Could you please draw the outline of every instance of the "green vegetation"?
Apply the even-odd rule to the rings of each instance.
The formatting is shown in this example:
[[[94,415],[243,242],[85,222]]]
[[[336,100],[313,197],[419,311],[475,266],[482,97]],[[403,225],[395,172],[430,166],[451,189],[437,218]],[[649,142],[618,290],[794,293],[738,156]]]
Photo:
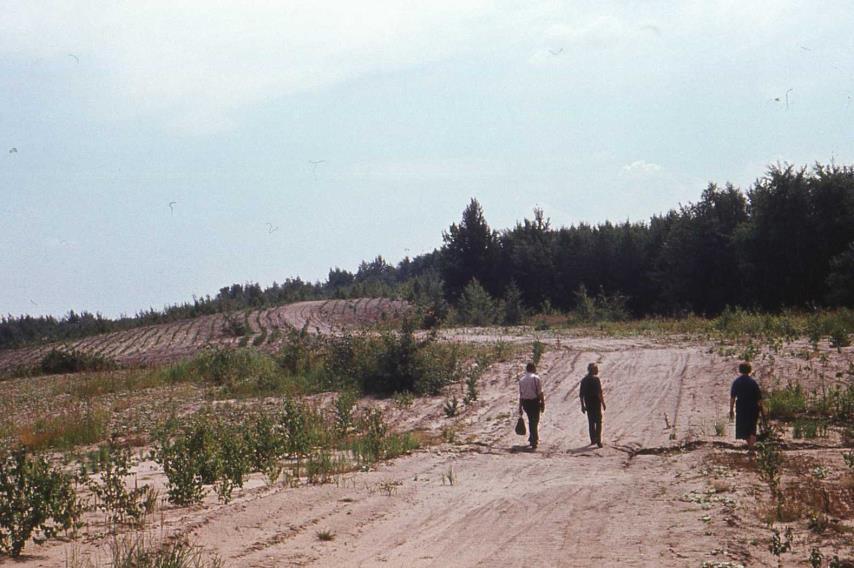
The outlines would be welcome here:
[[[34,450],[53,448],[66,449],[76,446],[100,442],[107,436],[109,424],[109,414],[106,410],[95,407],[90,404],[77,405],[63,413],[37,418],[34,422],[20,426],[17,433],[18,440],[24,447]]]
[[[95,500],[95,508],[107,514],[110,524],[114,527],[123,524],[142,526],[146,516],[153,512],[157,501],[157,494],[148,484],[128,490],[126,481],[130,476],[131,458],[129,449],[111,443],[101,446],[96,467],[99,473],[94,480],[81,476]]]
[[[405,319],[399,330],[387,330],[378,335],[366,334],[347,334],[342,336],[326,337],[311,334],[305,329],[288,331],[279,353],[271,355],[251,348],[207,350],[188,361],[175,364],[165,369],[150,371],[146,380],[136,378],[143,384],[193,382],[212,386],[219,392],[219,396],[244,397],[280,394],[307,394],[332,390],[346,390],[385,395],[401,392],[424,394],[438,394],[444,386],[461,378],[461,366],[464,358],[477,353],[478,349],[437,342],[434,334],[417,340],[411,322]]]
[[[115,568],[221,568],[225,565],[218,557],[206,555],[200,548],[191,545],[185,540],[153,540],[142,532],[115,538],[110,547],[111,557],[111,566]]]
[[[113,369],[116,367],[115,363],[105,358],[95,355],[88,354],[73,350],[66,350],[54,349],[42,358],[38,369],[45,374],[77,373],[85,371],[99,371]]]
[[[821,431],[831,422],[842,425],[849,424],[851,419],[854,415],[854,383],[846,386],[834,386],[809,395],[804,391],[800,384],[794,383],[779,389],[774,389],[769,392],[765,403],[769,418],[787,421],[795,421],[802,431],[810,432]]]
[[[26,542],[35,534],[39,534],[38,541],[52,538],[60,533],[76,527],[81,511],[70,476],[51,466],[44,457],[30,454],[22,447],[11,452],[0,455],[0,550],[13,557],[19,556]]]
[[[353,469],[359,465],[367,465],[407,453],[418,447],[418,442],[410,435],[390,432],[379,409],[369,410],[354,419],[348,414],[349,427],[343,428],[341,414],[329,415],[289,397],[284,397],[280,412],[273,415],[263,413],[230,415],[222,412],[201,411],[179,426],[173,421],[165,424],[157,434],[155,460],[162,465],[168,480],[167,491],[169,501],[180,506],[201,502],[207,491],[206,486],[213,485],[221,501],[229,502],[234,488],[242,487],[245,476],[253,472],[263,472],[271,483],[278,479],[283,470],[287,470],[287,477],[296,483],[304,475],[309,483],[326,483],[334,476]]]

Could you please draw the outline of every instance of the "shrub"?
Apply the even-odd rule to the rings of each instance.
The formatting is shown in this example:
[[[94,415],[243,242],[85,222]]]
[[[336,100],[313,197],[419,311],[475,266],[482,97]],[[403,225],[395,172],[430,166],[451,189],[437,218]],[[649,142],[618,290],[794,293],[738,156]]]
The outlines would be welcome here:
[[[580,284],[578,288],[574,293],[575,299],[575,315],[579,320],[587,322],[612,321],[624,321],[630,319],[630,314],[627,308],[628,297],[618,293],[608,295],[602,287],[594,298],[589,295],[584,284]]]
[[[381,411],[377,409],[369,409],[361,420],[360,429],[363,433],[362,437],[358,440],[354,446],[354,452],[361,461],[367,463],[373,463],[383,459],[385,455],[386,437],[388,430]]]
[[[525,310],[522,299],[522,294],[515,282],[511,281],[506,290],[503,303],[503,312],[502,323],[505,325],[519,325],[523,320],[525,316]]]
[[[0,458],[0,549],[14,558],[18,556],[26,543],[37,530],[40,534],[36,543],[56,536],[60,531],[76,527],[81,511],[73,486],[71,477],[50,466],[42,456],[33,456],[24,449],[20,448]]]
[[[239,429],[202,412],[197,415],[186,425],[176,432],[167,429],[158,433],[155,448],[155,461],[163,466],[167,479],[167,492],[170,502],[179,505],[188,505],[202,501],[205,493],[204,485],[215,484],[217,493],[221,501],[228,502],[234,487],[242,487],[244,476],[249,472],[252,461],[252,453]]]
[[[455,394],[451,399],[446,400],[443,406],[443,410],[446,417],[452,417],[456,416],[459,412],[459,402]]]
[[[546,345],[538,340],[535,340],[533,344],[532,351],[532,362],[536,365],[538,365],[546,349]]]
[[[805,394],[800,384],[790,384],[782,389],[772,390],[769,394],[766,401],[768,414],[769,418],[776,419],[790,420],[805,411],[807,407],[807,402]]]
[[[226,314],[223,326],[223,331],[227,336],[243,338],[250,333],[250,329],[246,323],[244,318],[234,315]]]
[[[308,321],[301,330],[289,329],[279,353],[279,364],[286,371],[292,375],[299,375],[315,371],[322,367],[323,361],[324,341],[322,337],[310,334],[308,330]]]
[[[144,522],[144,517],[152,512],[156,503],[156,494],[151,487],[146,485],[128,491],[125,480],[130,476],[130,451],[126,448],[117,446],[111,443],[101,447],[98,453],[98,480],[87,479],[86,484],[96,499],[96,507],[108,514],[110,522],[115,525],[124,523],[128,523],[139,526]]]
[[[49,374],[76,373],[84,371],[99,371],[113,369],[117,366],[113,361],[97,355],[88,354],[75,350],[68,350],[52,349],[49,353],[44,356],[41,361],[39,367],[42,373]]]
[[[493,324],[497,321],[499,312],[496,302],[477,280],[473,278],[466,286],[463,290],[457,306],[459,323],[477,326],[485,326]]]
[[[247,392],[251,393],[262,392],[275,392],[281,384],[279,370],[274,359],[258,351],[250,349],[220,349],[204,353],[197,358],[194,363],[196,373],[205,381],[221,387],[227,392],[234,393]]]
[[[250,463],[253,470],[263,472],[270,483],[274,483],[278,478],[281,472],[281,462],[285,453],[284,439],[273,420],[265,414],[259,414],[253,421],[251,425],[246,431],[246,442],[249,448]]]
[[[357,394],[351,390],[344,390],[337,395],[334,405],[335,413],[335,423],[339,436],[345,435],[351,427],[353,421],[352,412],[357,400]]]

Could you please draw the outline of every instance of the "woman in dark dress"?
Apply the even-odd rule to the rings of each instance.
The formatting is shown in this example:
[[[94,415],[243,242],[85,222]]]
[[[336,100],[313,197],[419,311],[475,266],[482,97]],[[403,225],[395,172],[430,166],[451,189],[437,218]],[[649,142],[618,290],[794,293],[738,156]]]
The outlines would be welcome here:
[[[731,389],[730,412],[730,420],[736,419],[735,427],[736,439],[746,439],[749,451],[752,451],[756,440],[758,418],[762,415],[761,399],[762,397],[760,388],[756,381],[750,376],[752,369],[750,363],[744,362],[739,365],[738,369],[741,374],[732,384]]]

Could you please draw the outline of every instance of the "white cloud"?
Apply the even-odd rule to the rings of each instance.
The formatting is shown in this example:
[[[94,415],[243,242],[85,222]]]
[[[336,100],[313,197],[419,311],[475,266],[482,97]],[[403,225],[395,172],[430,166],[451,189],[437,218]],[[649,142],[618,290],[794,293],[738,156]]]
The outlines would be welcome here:
[[[642,42],[653,45],[672,38],[688,61],[696,60],[691,44],[705,37],[716,46],[747,40],[757,42],[780,30],[780,18],[793,18],[787,2],[752,3],[747,7],[732,0],[656,4],[615,2],[511,3],[482,0],[433,0],[416,3],[382,0],[324,2],[161,0],[138,2],[92,2],[79,0],[6,3],[0,23],[0,56],[51,61],[68,76],[56,79],[80,87],[88,108],[109,116],[146,116],[178,129],[193,132],[227,129],[235,124],[239,110],[280,97],[327,87],[366,75],[393,72],[451,58],[470,59],[475,55],[510,57],[520,48],[534,53],[532,63],[583,62],[590,51],[632,50]],[[71,52],[81,59],[79,64],[67,56]]]
[[[660,165],[642,160],[637,160],[622,167],[622,173],[633,176],[645,176],[657,174],[662,171],[662,167]]]
[[[414,8],[392,0],[332,3],[238,2],[204,2],[144,2],[91,4],[86,2],[23,3],[10,11],[7,6],[0,27],[0,53],[43,58],[70,65],[69,52],[81,59],[74,71],[97,68],[105,81],[97,86],[98,95],[121,107],[110,112],[165,115],[174,126],[195,131],[230,127],[232,111],[277,97],[328,86],[366,74],[388,72],[443,59],[454,53],[465,52],[491,29],[496,11],[484,0],[435,0]]]

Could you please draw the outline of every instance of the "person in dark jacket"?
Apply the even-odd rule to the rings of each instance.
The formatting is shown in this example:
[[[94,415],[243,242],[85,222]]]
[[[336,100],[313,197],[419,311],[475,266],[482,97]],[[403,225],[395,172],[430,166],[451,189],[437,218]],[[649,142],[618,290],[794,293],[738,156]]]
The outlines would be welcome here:
[[[740,376],[735,379],[731,387],[730,409],[729,414],[731,420],[735,419],[735,431],[736,439],[743,439],[747,441],[748,450],[752,452],[757,436],[757,425],[758,419],[763,413],[761,402],[762,398],[761,390],[758,384],[750,375],[752,368],[748,362],[742,362],[738,368]]]
[[[586,413],[588,418],[590,442],[591,445],[596,444],[599,448],[604,447],[601,440],[602,432],[602,414],[606,407],[600,380],[598,376],[598,366],[594,363],[588,364],[588,374],[581,380],[579,392],[582,413]]]

